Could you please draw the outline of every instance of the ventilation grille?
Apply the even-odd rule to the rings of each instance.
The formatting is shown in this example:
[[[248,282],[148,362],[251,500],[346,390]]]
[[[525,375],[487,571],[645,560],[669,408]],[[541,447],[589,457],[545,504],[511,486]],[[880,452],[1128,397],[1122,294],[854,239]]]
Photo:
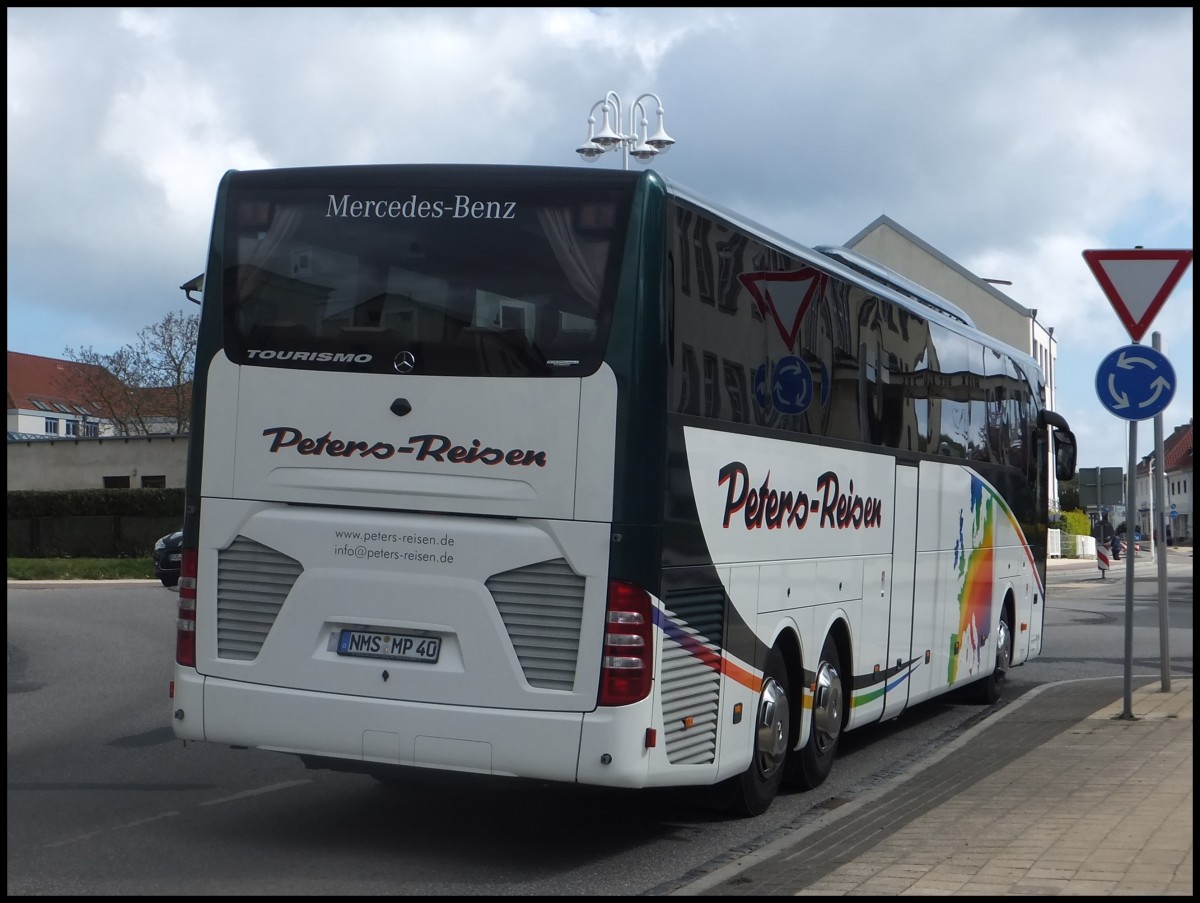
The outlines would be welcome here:
[[[250,661],[256,658],[288,594],[303,570],[299,562],[275,550],[239,535],[229,547],[218,552],[217,614],[217,654],[219,658]]]
[[[569,691],[574,688],[583,608],[585,579],[573,571],[565,560],[557,559],[494,575],[485,584],[493,597],[528,683],[533,687]]]
[[[665,747],[668,759],[673,764],[696,764],[711,763],[715,760],[720,684],[719,666],[724,624],[724,594],[720,589],[673,596],[667,600],[667,615],[677,630],[664,635],[662,673],[662,704],[665,728]]]

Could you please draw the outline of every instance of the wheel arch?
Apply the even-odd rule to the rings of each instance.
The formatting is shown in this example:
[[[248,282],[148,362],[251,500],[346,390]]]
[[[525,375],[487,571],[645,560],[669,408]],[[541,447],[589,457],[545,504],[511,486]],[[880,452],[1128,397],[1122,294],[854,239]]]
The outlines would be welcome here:
[[[843,614],[834,620],[829,627],[827,635],[833,637],[837,647],[843,670],[848,675],[853,676],[853,658],[852,651],[853,647],[849,623]]]
[[[1007,618],[1010,632],[1009,668],[1016,664],[1015,659],[1018,646],[1018,635],[1022,625],[1017,619],[1017,611],[1016,594],[1013,586],[1009,585],[1006,590],[1000,609],[1000,618]]]
[[[784,624],[775,637],[771,648],[779,648],[783,656],[790,688],[789,703],[792,715],[789,739],[790,748],[795,749],[807,741],[810,728],[809,718],[811,714],[810,701],[816,666],[827,637],[833,636],[844,669],[852,662],[852,643],[850,626],[844,612],[839,612],[820,635],[812,638],[811,648],[806,656],[805,645],[795,624]]]

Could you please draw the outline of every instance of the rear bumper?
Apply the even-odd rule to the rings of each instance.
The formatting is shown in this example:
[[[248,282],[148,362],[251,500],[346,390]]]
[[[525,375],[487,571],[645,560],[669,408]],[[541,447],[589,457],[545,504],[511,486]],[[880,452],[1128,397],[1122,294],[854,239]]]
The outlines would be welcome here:
[[[200,676],[190,668],[176,668],[172,723],[177,737],[359,763],[395,764],[483,774],[527,777],[541,780],[576,782],[584,714],[435,706],[417,703],[283,689]]]

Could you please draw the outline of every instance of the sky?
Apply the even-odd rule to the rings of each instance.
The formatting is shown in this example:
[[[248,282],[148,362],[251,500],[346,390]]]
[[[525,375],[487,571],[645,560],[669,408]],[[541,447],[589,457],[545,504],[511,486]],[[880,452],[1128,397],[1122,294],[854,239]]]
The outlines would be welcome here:
[[[1012,281],[997,287],[1055,329],[1058,345],[1058,408],[1078,436],[1080,467],[1127,467],[1130,425],[1103,406],[1096,388],[1097,370],[1109,353],[1133,341],[1081,255],[1085,249],[1193,248],[1193,12],[1191,8],[847,8],[843,9],[687,8],[11,8],[7,9],[8,350],[62,359],[68,348],[112,353],[171,311],[198,312],[177,287],[204,270],[216,186],[226,170],[331,164],[442,162],[621,167],[619,153],[586,165],[577,154],[593,105],[614,90],[627,111],[644,92],[658,95],[674,147],[650,165],[667,177],[805,245],[843,244],[883,213],[979,277]],[[1148,346],[1156,333],[1176,375],[1176,392],[1162,419],[1164,435],[1193,418],[1193,268],[1189,268],[1141,339]],[[1137,457],[1153,451],[1154,420],[1137,423]]]

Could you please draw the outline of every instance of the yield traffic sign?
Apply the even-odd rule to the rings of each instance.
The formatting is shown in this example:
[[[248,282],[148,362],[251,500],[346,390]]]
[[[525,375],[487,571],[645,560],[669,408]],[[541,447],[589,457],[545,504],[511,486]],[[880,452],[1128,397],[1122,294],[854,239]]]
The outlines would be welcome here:
[[[1082,255],[1134,342],[1138,342],[1192,261],[1193,250],[1157,250],[1134,249],[1130,250],[1085,250]]]

